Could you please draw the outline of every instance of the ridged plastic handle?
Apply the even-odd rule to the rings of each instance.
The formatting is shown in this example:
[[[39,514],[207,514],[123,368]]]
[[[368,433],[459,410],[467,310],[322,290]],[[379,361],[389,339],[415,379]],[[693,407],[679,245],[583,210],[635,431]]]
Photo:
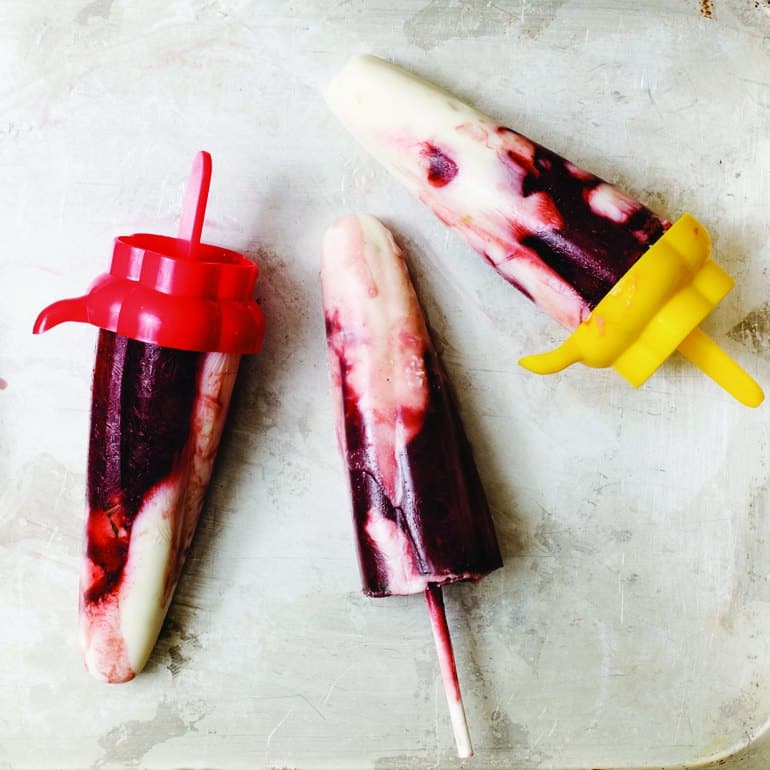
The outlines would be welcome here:
[[[205,151],[200,151],[195,157],[188,183],[178,234],[179,239],[188,241],[188,258],[195,258],[197,249],[201,241],[202,232],[212,172],[212,162],[211,155]]]

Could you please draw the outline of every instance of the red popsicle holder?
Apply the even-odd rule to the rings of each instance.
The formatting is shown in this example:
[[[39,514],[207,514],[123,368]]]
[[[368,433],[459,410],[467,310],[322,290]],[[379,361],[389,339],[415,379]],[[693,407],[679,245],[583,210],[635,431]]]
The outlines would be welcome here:
[[[259,268],[238,252],[200,242],[212,171],[210,153],[203,151],[196,156],[190,176],[178,238],[149,234],[137,234],[116,237],[110,271],[97,278],[84,296],[58,301],[45,308],[35,322],[33,333],[41,333],[65,321],[85,322],[130,338],[166,347],[192,351],[243,354],[256,353],[261,349],[264,333],[264,316],[252,295]]]

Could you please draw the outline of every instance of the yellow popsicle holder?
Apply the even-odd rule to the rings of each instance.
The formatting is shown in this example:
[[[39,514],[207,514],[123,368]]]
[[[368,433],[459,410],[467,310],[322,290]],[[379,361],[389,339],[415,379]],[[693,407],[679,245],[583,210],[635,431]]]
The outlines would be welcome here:
[[[710,258],[711,240],[705,228],[692,215],[684,214],[671,227],[626,273],[562,345],[551,352],[524,357],[519,363],[528,370],[540,374],[556,373],[578,361],[592,367],[612,367],[635,387],[641,386],[673,352],[677,349],[739,401],[748,406],[757,407],[765,397],[759,385],[709,337],[697,327],[735,285],[732,278]]]

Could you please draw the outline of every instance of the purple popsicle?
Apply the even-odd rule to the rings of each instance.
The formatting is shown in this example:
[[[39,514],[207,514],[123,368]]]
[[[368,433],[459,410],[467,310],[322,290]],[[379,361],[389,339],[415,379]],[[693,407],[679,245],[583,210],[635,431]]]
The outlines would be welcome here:
[[[211,475],[242,353],[256,352],[261,345],[264,322],[251,294],[258,269],[241,254],[200,242],[211,175],[211,157],[202,151],[194,162],[178,239],[146,234],[117,237],[110,271],[97,279],[86,296],[56,302],[40,314],[33,329],[39,333],[66,320],[85,321],[100,327],[93,380],[84,557],[81,570],[79,612],[81,646],[87,669],[106,682],[124,682],[133,678],[144,666],[154,646],[189,550]]]
[[[673,226],[615,186],[534,141],[498,123],[439,88],[394,65],[369,55],[353,58],[332,80],[325,95],[330,108],[355,138],[441,220],[462,235],[472,247],[510,283],[570,331],[594,320],[600,339],[605,328],[610,332],[587,352],[571,343],[555,355],[531,357],[521,362],[534,371],[549,373],[580,360],[592,366],[613,366],[630,382],[639,387],[676,348],[746,405],[757,406],[764,398],[760,387],[696,327],[732,287],[732,280],[710,258],[710,242],[703,226],[685,214]],[[618,290],[629,303],[629,312],[606,316],[600,302]],[[631,269],[645,265],[644,280],[632,279],[622,288],[621,281]]]
[[[425,592],[431,612],[459,753],[469,756],[470,746],[439,587],[453,582],[479,579],[502,565],[491,516],[465,433],[450,395],[446,378],[432,343],[402,255],[388,230],[371,216],[348,216],[337,221],[325,235],[321,273],[331,376],[338,416],[338,437],[349,480],[364,594],[377,597]]]

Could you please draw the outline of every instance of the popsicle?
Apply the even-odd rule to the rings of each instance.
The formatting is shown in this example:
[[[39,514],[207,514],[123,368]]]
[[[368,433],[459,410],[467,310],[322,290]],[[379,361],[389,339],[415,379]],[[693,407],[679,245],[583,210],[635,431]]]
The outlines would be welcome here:
[[[96,677],[108,682],[127,682],[143,669],[156,641],[195,532],[223,430],[241,355],[259,351],[265,327],[261,311],[251,296],[258,267],[238,253],[200,242],[211,175],[211,157],[202,151],[194,162],[178,239],[140,233],[116,238],[110,272],[97,278],[86,296],[56,302],[40,313],[33,331],[38,334],[64,321],[88,322],[100,328],[94,369],[87,481],[87,510],[79,605],[80,640],[86,667]]]
[[[591,366],[612,366],[638,388],[677,348],[743,403],[756,407],[764,398],[760,387],[697,327],[732,287],[733,281],[710,257],[710,241],[705,228],[687,213],[672,225],[621,190],[534,141],[498,123],[435,86],[372,55],[353,58],[332,80],[325,95],[330,108],[359,142],[447,225],[457,231],[509,282],[568,330],[581,330],[554,353],[522,359],[522,365],[540,373],[551,373],[579,360]]]
[[[424,593],[429,609],[459,755],[463,757],[472,753],[440,587],[457,581],[478,580],[502,565],[493,523],[468,442],[448,388],[447,380],[434,348],[402,254],[389,231],[374,217],[349,215],[334,222],[324,237],[321,276],[331,379],[337,413],[338,440],[348,477],[364,594],[375,597]]]

